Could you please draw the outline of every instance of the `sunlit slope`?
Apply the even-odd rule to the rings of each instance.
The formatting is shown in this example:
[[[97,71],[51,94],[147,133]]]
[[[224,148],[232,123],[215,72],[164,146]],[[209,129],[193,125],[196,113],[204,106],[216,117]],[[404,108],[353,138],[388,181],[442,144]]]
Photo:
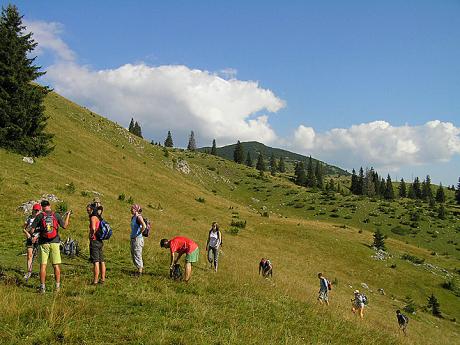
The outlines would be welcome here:
[[[280,178],[259,179],[254,171],[217,157],[171,150],[166,158],[163,149],[133,137],[123,128],[53,93],[46,100],[47,112],[50,116],[49,129],[55,136],[56,149],[49,157],[39,159],[32,165],[22,162],[23,157],[0,150],[0,251],[0,305],[7,306],[0,315],[0,337],[8,344],[50,343],[89,344],[97,343],[168,344],[210,343],[219,344],[429,344],[453,344],[458,341],[458,325],[448,319],[460,317],[458,298],[440,286],[445,278],[399,259],[399,254],[407,252],[452,271],[458,263],[451,258],[429,256],[431,252],[391,240],[387,242],[395,257],[385,262],[371,260],[373,251],[365,245],[371,242],[371,235],[351,227],[345,228],[323,221],[308,221],[295,212],[278,210],[273,203],[267,203],[259,196],[251,195],[242,185],[267,185],[265,193],[279,193],[279,205],[299,188]],[[62,232],[63,237],[70,235],[79,241],[83,249],[82,257],[63,262],[63,291],[56,297],[50,292],[43,296],[34,293],[39,280],[35,276],[27,286],[22,279],[24,263],[22,236],[20,230],[23,214],[16,208],[25,201],[38,198],[45,193],[54,193],[75,211],[69,229]],[[105,247],[108,270],[107,284],[103,287],[91,287],[91,266],[86,259],[88,255],[86,204],[94,196],[93,191],[101,193],[106,217],[116,231]],[[192,280],[188,285],[172,282],[167,277],[168,253],[158,247],[159,238],[183,234],[195,239],[202,249],[201,261],[194,269]],[[146,241],[144,252],[146,273],[140,280],[131,275],[133,268],[129,254],[129,205],[127,201],[130,197],[144,207],[145,215],[152,220],[154,233]],[[394,311],[404,305],[402,299],[408,294],[419,304],[426,304],[426,298],[433,291],[438,298],[447,319],[440,320],[420,311],[412,317],[408,339],[398,336]],[[216,219],[224,230],[224,244],[219,273],[214,274],[206,268],[204,247],[209,226]],[[370,304],[363,322],[349,312],[352,291],[364,282],[369,285]],[[338,282],[331,294],[331,307],[322,309],[314,304],[319,284],[315,275],[319,270]],[[266,255],[275,263],[274,280],[264,280],[257,276],[257,262]],[[236,235],[229,234],[231,220],[246,220],[247,226]],[[187,161],[191,173],[180,172],[175,168],[180,160]],[[385,288],[385,297],[376,292],[377,288]],[[52,289],[52,277],[48,276],[48,289]],[[122,193],[126,196],[124,201],[117,200]],[[65,185],[73,183],[75,191]]]

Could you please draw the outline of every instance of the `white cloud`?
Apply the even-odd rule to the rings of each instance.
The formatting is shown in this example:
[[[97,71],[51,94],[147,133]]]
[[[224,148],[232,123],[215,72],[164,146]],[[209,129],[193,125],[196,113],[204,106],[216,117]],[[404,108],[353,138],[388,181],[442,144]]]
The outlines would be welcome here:
[[[313,128],[301,125],[295,130],[292,146],[305,153],[317,155],[323,159],[333,161],[340,165],[350,168],[365,165],[395,170],[402,166],[410,166],[438,162],[449,161],[456,154],[460,154],[460,128],[456,127],[451,123],[434,120],[420,126],[393,126],[384,121],[377,121],[355,125],[348,128],[337,128],[321,133],[316,133]]]
[[[160,129],[165,130],[169,129],[184,134],[193,129],[201,140],[217,138],[220,144],[233,142],[237,139],[244,140],[259,140],[266,143],[273,142],[278,138],[269,123],[267,115],[255,115],[262,111],[275,112],[284,107],[284,102],[269,90],[261,88],[255,81],[226,80],[210,72],[190,68],[180,65],[170,65],[154,67],[143,64],[127,64],[115,69],[94,71],[87,67],[80,66],[74,63],[59,63],[49,67],[46,78],[52,84],[56,91],[107,116],[120,123],[127,124],[132,115],[141,125],[145,134]]]
[[[75,54],[59,36],[63,33],[63,25],[55,22],[33,21],[24,21],[28,32],[33,32],[33,39],[39,43],[35,51],[39,55],[48,50],[55,55],[56,55],[57,59],[67,61],[73,61],[75,58]]]

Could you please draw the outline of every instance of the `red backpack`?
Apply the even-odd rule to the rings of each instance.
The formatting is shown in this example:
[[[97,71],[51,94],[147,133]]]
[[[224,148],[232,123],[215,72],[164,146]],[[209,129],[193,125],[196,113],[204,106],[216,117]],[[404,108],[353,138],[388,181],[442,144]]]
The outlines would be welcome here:
[[[41,237],[48,239],[52,239],[56,237],[57,235],[57,230],[59,226],[58,221],[56,217],[54,212],[48,214],[44,211],[42,221],[42,226]]]

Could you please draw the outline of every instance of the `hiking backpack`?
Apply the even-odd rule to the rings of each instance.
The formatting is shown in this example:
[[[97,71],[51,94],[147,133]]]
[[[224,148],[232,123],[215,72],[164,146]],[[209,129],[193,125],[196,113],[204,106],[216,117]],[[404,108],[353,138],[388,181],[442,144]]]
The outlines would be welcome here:
[[[63,254],[70,257],[74,257],[78,255],[79,253],[79,248],[78,244],[74,239],[68,238],[67,239],[65,242],[61,242],[61,250]]]
[[[176,264],[172,267],[174,268],[170,270],[170,278],[174,279],[175,280],[181,280],[182,278],[182,270],[180,264]]]
[[[112,235],[112,230],[108,222],[107,222],[103,219],[100,220],[98,231],[97,229],[96,234],[96,238],[99,240],[108,240]]]
[[[142,234],[144,237],[148,237],[150,233],[151,229],[151,224],[148,218],[143,217],[143,219],[146,225],[146,227],[147,228],[143,229]]]
[[[48,239],[52,239],[56,237],[58,233],[57,234],[57,230],[59,226],[58,221],[56,217],[54,212],[53,212],[49,214],[43,212],[42,223],[42,230],[40,233],[41,237]]]
[[[330,281],[328,279],[327,282],[327,288],[329,291],[332,290],[332,285]]]
[[[361,294],[363,304],[366,305],[368,305],[368,299],[366,295],[365,294]]]

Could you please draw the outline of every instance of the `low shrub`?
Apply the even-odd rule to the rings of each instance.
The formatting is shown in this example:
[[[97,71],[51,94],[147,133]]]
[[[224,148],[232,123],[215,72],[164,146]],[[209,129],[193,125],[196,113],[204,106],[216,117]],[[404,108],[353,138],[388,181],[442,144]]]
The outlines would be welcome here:
[[[233,227],[239,228],[241,229],[245,228],[247,223],[246,220],[234,220],[232,219],[230,226]]]
[[[411,262],[415,264],[423,264],[425,260],[426,259],[420,258],[419,258],[415,256],[405,253],[406,254],[403,254],[401,258],[404,260],[410,261]]]
[[[405,236],[403,235],[408,235],[410,233],[410,229],[402,227],[398,225],[398,226],[395,227],[391,229],[391,232],[398,235]]]
[[[199,197],[195,199],[196,201],[201,203],[205,203],[205,199],[203,197]]]
[[[123,201],[125,200],[125,195],[126,194],[123,193],[119,194],[118,199],[118,200]]]
[[[69,209],[68,204],[65,202],[63,201],[56,203],[55,208],[56,212],[62,214],[66,213]]]

